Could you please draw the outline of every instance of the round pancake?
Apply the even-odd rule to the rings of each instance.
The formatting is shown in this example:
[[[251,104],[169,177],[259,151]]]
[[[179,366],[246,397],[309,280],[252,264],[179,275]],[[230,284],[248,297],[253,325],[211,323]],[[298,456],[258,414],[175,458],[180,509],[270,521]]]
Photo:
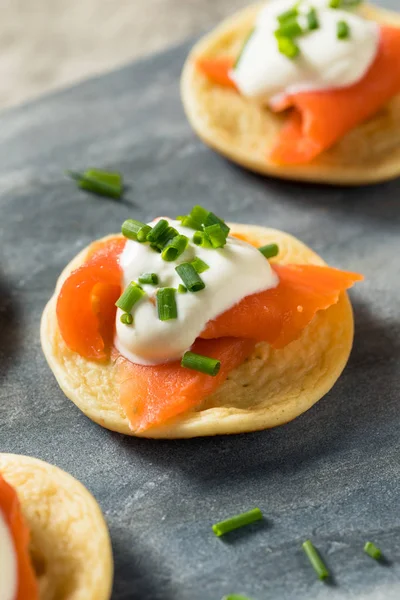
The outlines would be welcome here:
[[[0,472],[8,483],[16,489],[24,516],[31,532],[31,554],[39,584],[39,600],[108,600],[111,596],[113,565],[111,546],[107,528],[99,507],[94,499],[84,486],[64,471],[43,461],[29,457],[14,454],[0,453]]]
[[[343,294],[338,303],[327,310],[319,312],[299,338],[283,349],[275,350],[265,343],[258,344],[254,352],[244,364],[230,373],[229,377],[216,392],[209,396],[197,410],[188,413],[160,427],[150,429],[140,434],[144,438],[178,438],[237,433],[270,428],[288,422],[307,410],[331,389],[345,366],[350,353],[353,337],[353,314],[347,295]],[[91,419],[106,428],[129,435],[135,435],[129,428],[128,422],[118,402],[118,389],[112,362],[100,363],[90,361],[69,350],[60,334],[56,317],[56,299],[62,284],[69,274],[83,262],[89,251],[90,246],[81,252],[64,270],[58,281],[55,293],[44,310],[41,326],[41,342],[47,361],[64,393]],[[324,264],[323,260],[310,249],[291,235],[272,229],[247,225],[230,224],[231,232],[245,235],[259,246],[274,242],[279,244],[280,254],[271,262]]]
[[[212,83],[195,67],[194,58],[199,57],[237,56],[247,36],[253,27],[257,15],[264,4],[254,4],[235,14],[198,42],[191,51],[184,66],[181,81],[181,94],[187,118],[197,134],[206,144],[238,164],[259,173],[282,178],[348,185],[369,184],[397,177],[400,173],[400,95],[396,97],[373,118],[351,131],[334,146],[308,164],[281,166],[271,163],[267,158],[285,121],[285,114],[276,114],[243,97],[235,91]],[[400,15],[368,5],[359,9],[365,16],[380,23],[400,27]]]

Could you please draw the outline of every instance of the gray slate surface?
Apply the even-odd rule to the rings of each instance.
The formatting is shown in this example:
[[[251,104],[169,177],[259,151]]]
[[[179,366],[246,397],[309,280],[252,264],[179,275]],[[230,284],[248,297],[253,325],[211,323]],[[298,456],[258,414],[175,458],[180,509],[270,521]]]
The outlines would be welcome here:
[[[400,335],[399,312],[400,274],[399,252],[400,180],[369,188],[351,189],[304,185],[260,178],[233,166],[203,146],[188,128],[179,102],[178,77],[188,47],[181,47],[4,114],[0,119],[0,450],[32,455],[56,464],[80,479],[98,498],[110,526],[116,565],[113,600],[217,600],[227,592],[244,593],[257,600],[348,599],[370,598],[388,600],[400,597],[399,492],[400,470]],[[61,269],[87,242],[117,229],[128,215],[146,220],[157,214],[175,215],[189,210],[194,203],[206,204],[229,220],[263,224],[286,230],[307,242],[332,265],[364,272],[367,281],[352,292],[356,321],[355,347],[347,369],[333,391],[306,414],[280,429],[246,435],[167,442],[132,439],[106,431],[93,424],[62,394],[46,364],[39,343],[39,319]],[[63,170],[93,165],[121,169],[131,187],[124,204],[83,194],[63,177]],[[264,526],[254,526],[219,541],[210,531],[212,522],[258,505],[267,516]],[[310,536],[321,550],[335,577],[331,586],[318,583],[300,548],[301,542]],[[379,543],[392,563],[382,567],[363,554],[362,545],[368,538]]]

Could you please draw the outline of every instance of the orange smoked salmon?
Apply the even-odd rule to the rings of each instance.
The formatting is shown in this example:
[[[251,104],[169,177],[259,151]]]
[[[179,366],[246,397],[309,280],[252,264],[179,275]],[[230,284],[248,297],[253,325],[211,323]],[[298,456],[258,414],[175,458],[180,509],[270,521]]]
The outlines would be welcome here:
[[[16,554],[18,571],[17,576],[17,594],[14,600],[38,600],[38,588],[33,568],[30,560],[28,548],[29,544],[29,532],[25,524],[17,495],[13,488],[6,482],[0,474],[0,511],[8,527],[12,537]]]
[[[232,308],[208,323],[200,338],[196,340],[192,351],[221,360],[221,370],[215,378],[182,367],[179,362],[150,366],[145,366],[132,363],[113,350],[112,357],[116,364],[120,393],[120,402],[133,430],[139,432],[161,424],[170,419],[197,406],[223,383],[230,372],[244,362],[259,341],[266,341],[276,348],[281,348],[297,338],[319,310],[324,310],[338,301],[339,295],[363,277],[359,275],[323,266],[305,265],[281,265],[273,264],[273,268],[280,277],[278,287],[245,298]],[[109,355],[113,333],[116,308],[114,304],[120,293],[121,275],[118,258],[123,248],[124,240],[114,239],[92,253],[87,262],[73,272],[62,286],[57,303],[57,318],[64,341],[74,351],[89,359],[101,360]],[[96,302],[93,301],[93,289],[96,293]],[[84,312],[85,318],[81,318],[80,311]]]
[[[272,107],[275,112],[291,109],[269,156],[270,160],[277,164],[302,164],[307,163],[339,141],[344,135],[373,116],[396,95],[400,93],[400,28],[382,26],[380,32],[380,44],[376,58],[364,77],[357,83],[347,87],[324,91],[302,92],[286,96]],[[198,69],[216,84],[235,87],[229,78],[229,71],[233,63],[228,57],[212,59],[198,59],[197,64]]]

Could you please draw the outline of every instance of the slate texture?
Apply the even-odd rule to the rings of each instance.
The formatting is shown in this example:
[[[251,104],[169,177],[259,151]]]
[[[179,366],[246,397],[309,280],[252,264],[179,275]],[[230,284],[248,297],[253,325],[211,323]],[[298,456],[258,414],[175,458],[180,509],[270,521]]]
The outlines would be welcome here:
[[[218,600],[228,592],[244,593],[256,600],[364,599],[389,600],[400,598],[400,513],[399,509],[400,455],[400,237],[400,180],[368,188],[351,189],[304,185],[257,177],[228,163],[198,142],[186,122],[179,102],[178,77],[188,47],[181,47],[1,115],[0,125],[0,450],[31,455],[55,463],[81,480],[98,498],[109,525],[115,554],[114,600]],[[167,442],[142,440],[111,433],[91,423],[60,391],[42,355],[39,339],[39,319],[61,269],[81,249],[93,239],[116,230],[129,215],[146,221],[157,214],[176,215],[189,210],[194,203],[206,204],[228,220],[262,224],[286,230],[308,243],[332,265],[363,272],[367,280],[352,292],[356,323],[355,346],[347,369],[333,390],[310,411],[284,427],[254,434]],[[122,170],[130,189],[124,203],[82,194],[63,175],[64,168],[80,168],[91,165]],[[258,505],[267,516],[264,526],[254,526],[220,540],[209,529],[214,521]],[[335,575],[331,586],[319,583],[302,552],[300,543],[311,536]],[[382,567],[361,552],[367,538],[380,545],[392,564]]]

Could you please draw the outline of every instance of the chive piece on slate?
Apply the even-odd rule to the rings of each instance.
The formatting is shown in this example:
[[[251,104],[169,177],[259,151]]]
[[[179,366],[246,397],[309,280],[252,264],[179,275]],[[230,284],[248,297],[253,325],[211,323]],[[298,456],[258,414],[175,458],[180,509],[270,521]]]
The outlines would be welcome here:
[[[128,314],[132,310],[133,306],[140,300],[145,293],[143,289],[137,284],[133,280],[127,287],[119,298],[115,303],[116,306]]]
[[[268,259],[277,256],[279,253],[279,247],[277,244],[273,243],[271,244],[265,245],[257,249],[264,255],[264,257]]]
[[[164,248],[162,252],[162,256],[163,260],[171,262],[177,259],[186,250],[189,240],[185,235],[178,235],[173,238]]]
[[[246,596],[235,594],[230,594],[228,595],[223,597],[222,600],[252,600]]]
[[[203,281],[191,263],[182,263],[175,268],[183,283],[185,285],[189,292],[198,292],[204,289],[205,285]]]
[[[364,548],[364,552],[370,556],[372,558],[376,560],[380,560],[382,557],[382,551],[373,543],[369,541],[365,543]]]
[[[173,288],[160,288],[157,292],[156,296],[157,302],[158,317],[162,321],[172,320],[177,318],[177,313],[176,296],[175,298],[176,290]]]
[[[122,196],[123,190],[123,182],[122,175],[117,172],[110,172],[97,169],[87,169],[82,173],[71,171],[66,171],[66,174],[77,182],[78,186],[83,190],[107,197],[118,199]]]
[[[221,364],[219,360],[201,355],[188,351],[182,356],[181,366],[193,370],[198,371],[211,376],[216,376],[220,369]]]
[[[316,549],[310,540],[306,540],[302,545],[302,547],[308,558],[317,575],[320,580],[325,580],[329,576],[329,572],[321,557]]]
[[[155,273],[144,273],[139,276],[138,281],[139,283],[143,284],[156,285],[159,283],[159,279],[157,274]]]
[[[261,511],[258,507],[251,510],[234,516],[230,518],[215,524],[212,527],[214,533],[219,537],[229,532],[242,527],[250,524],[256,521],[262,520],[263,516]]]

